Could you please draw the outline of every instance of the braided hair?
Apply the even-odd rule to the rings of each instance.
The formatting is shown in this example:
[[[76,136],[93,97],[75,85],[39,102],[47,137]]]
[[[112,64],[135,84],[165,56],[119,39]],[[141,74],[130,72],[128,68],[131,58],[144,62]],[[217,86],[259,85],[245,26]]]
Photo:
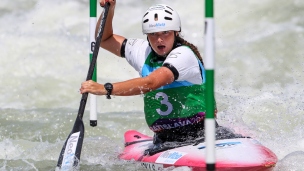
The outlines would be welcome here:
[[[180,37],[179,33],[175,38],[175,42],[176,40],[175,44],[178,44],[188,46],[195,54],[201,62],[203,65],[204,65],[202,57],[196,46],[182,38],[183,37]]]

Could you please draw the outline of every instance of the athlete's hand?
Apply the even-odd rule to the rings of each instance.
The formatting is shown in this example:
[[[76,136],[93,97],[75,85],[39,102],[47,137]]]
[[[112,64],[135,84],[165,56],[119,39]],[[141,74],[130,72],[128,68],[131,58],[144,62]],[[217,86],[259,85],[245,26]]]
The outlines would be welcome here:
[[[97,95],[106,95],[107,92],[104,87],[103,84],[100,84],[95,82],[91,80],[87,81],[86,81],[81,84],[80,92],[81,94],[85,93],[89,93]]]
[[[100,6],[103,7],[104,7],[105,3],[108,2],[110,3],[110,6],[115,6],[116,1],[114,0],[100,0]]]

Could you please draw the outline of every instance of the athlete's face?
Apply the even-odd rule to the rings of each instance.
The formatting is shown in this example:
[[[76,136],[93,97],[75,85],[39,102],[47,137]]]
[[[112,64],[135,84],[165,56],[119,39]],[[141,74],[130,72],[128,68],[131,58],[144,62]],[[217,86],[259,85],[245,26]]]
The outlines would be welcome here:
[[[174,36],[175,32],[173,31],[161,31],[163,32],[149,33],[147,34],[150,44],[155,52],[159,55],[163,56],[166,55],[172,50],[174,42]]]

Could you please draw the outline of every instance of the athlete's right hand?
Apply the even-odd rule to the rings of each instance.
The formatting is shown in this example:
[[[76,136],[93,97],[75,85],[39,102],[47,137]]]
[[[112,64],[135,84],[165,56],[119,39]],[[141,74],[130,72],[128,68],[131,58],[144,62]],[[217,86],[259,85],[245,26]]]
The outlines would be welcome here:
[[[110,6],[115,6],[116,1],[114,0],[100,0],[100,6],[103,7],[104,7],[105,3],[108,2],[110,3]]]
[[[80,92],[81,94],[85,93],[89,93],[97,95],[106,95],[107,93],[107,91],[105,89],[103,84],[100,84],[94,81],[90,80],[88,81],[86,81],[81,84]]]

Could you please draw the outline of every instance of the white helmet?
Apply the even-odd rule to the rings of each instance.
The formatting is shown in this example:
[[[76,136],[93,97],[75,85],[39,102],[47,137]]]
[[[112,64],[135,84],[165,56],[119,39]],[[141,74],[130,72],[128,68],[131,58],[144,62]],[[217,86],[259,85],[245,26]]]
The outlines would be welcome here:
[[[181,31],[181,23],[180,18],[177,12],[173,10],[170,6],[163,4],[158,4],[153,6],[152,6],[148,9],[143,17],[142,22],[142,30],[144,34],[157,32],[173,30],[176,31]]]

